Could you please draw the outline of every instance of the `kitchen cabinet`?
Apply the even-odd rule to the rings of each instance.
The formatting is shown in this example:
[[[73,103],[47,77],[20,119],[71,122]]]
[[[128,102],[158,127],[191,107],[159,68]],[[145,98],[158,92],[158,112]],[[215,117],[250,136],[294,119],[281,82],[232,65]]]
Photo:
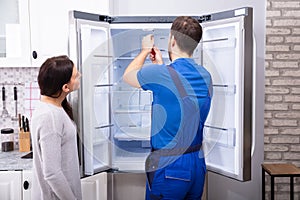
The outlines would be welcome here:
[[[21,184],[22,192],[23,200],[31,200],[31,196],[32,180],[32,176],[33,174],[31,170],[26,170],[22,171],[22,186]]]
[[[67,55],[67,46],[68,30],[67,26],[68,21],[67,2],[65,1],[53,0],[54,1],[38,0],[30,0],[30,18],[31,40],[31,47],[32,67],[39,67],[48,57],[60,54]]]
[[[1,0],[0,5],[0,67],[11,67],[30,66],[30,39],[29,16],[29,11],[28,6],[29,0]]]
[[[32,175],[32,171],[30,170],[26,170],[20,171],[22,170],[18,171],[0,171],[0,189],[1,199],[18,200],[29,200],[31,199],[31,195]]]
[[[22,180],[22,171],[0,171],[0,189],[1,199],[19,200],[22,199],[22,192],[21,188]]]
[[[81,183],[82,193],[83,200],[91,200],[89,199],[98,200],[106,200],[107,198],[107,173],[105,172],[103,172],[98,174],[84,178],[81,179]]]
[[[32,67],[38,67],[44,62],[46,58],[59,55],[68,55],[69,17],[69,10],[76,10],[96,13],[107,14],[109,13],[111,5],[110,0],[92,0],[88,1],[80,0],[51,0],[53,1],[45,0],[30,0],[30,18],[31,40],[31,47]]]

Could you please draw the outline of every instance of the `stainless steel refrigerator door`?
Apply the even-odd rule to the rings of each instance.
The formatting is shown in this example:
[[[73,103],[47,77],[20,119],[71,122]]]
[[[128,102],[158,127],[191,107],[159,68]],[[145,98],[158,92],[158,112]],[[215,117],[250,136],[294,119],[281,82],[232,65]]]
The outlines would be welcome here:
[[[251,123],[252,64],[252,25],[251,12],[246,16],[240,16],[208,22],[202,23],[203,29],[203,38],[198,50],[201,55],[200,59],[204,67],[208,69],[211,73],[213,81],[213,87],[214,91],[210,113],[205,124],[203,148],[204,148],[207,166],[209,170],[242,181],[250,180],[251,174]],[[244,9],[234,11],[239,14],[247,12]]]
[[[104,22],[88,22],[84,20],[78,20],[77,23],[80,34],[80,52],[81,62],[79,68],[82,74],[81,85],[81,120],[81,129],[83,133],[82,139],[83,143],[84,171],[84,175],[92,175],[97,172],[111,168],[110,139],[110,134],[112,125],[110,122],[110,92],[111,88],[110,79],[110,69],[109,64],[111,61],[111,57],[109,53],[109,25]]]

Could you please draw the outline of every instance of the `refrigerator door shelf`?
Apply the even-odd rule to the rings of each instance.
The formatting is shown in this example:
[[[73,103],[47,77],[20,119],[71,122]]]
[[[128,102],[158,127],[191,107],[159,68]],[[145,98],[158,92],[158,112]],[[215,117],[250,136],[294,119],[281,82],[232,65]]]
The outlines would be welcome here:
[[[207,143],[217,145],[221,145],[225,147],[232,148],[234,148],[236,144],[236,136],[235,129],[233,128],[228,128],[230,129],[216,127],[205,125],[204,130],[204,134],[205,142],[203,143]]]
[[[229,85],[223,84],[225,85],[220,85],[214,84],[213,87],[213,91],[214,95],[219,95],[217,94],[223,95],[221,94],[226,95],[235,95],[236,93],[236,86],[234,85]]]

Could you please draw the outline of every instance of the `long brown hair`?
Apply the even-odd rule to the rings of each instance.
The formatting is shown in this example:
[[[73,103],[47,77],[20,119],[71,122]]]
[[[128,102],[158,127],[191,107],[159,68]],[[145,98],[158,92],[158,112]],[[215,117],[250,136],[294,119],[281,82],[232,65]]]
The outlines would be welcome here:
[[[38,82],[40,89],[41,96],[42,95],[48,96],[54,98],[58,98],[61,94],[63,85],[69,82],[72,76],[74,64],[67,56],[63,55],[61,56],[60,56],[49,58],[44,62],[40,68],[38,76]],[[72,108],[66,98],[62,101],[62,106],[65,111],[72,120],[74,120],[73,115]]]

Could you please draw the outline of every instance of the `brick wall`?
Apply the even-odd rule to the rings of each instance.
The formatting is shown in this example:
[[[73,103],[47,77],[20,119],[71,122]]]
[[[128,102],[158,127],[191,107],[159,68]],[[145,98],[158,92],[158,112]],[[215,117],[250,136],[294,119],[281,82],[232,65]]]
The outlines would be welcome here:
[[[266,38],[265,87],[265,105],[264,152],[264,158],[265,162],[276,162],[293,163],[300,168],[300,76],[300,0],[267,0]],[[275,178],[275,190],[276,192],[275,199],[289,199],[289,179],[285,178]],[[295,199],[300,199],[300,180],[297,177],[295,187]],[[267,192],[266,196],[269,200],[271,195]],[[270,185],[270,180],[268,177],[267,182],[268,186]],[[270,187],[267,187],[267,191],[269,191]]]

